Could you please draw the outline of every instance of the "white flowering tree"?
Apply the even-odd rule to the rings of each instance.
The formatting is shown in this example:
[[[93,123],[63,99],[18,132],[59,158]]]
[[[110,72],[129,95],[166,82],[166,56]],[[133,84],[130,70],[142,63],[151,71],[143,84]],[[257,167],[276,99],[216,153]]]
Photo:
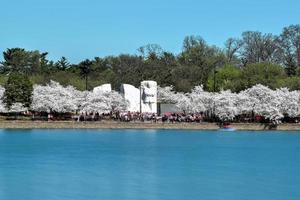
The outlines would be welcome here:
[[[192,107],[191,100],[187,94],[181,93],[176,93],[176,95],[174,99],[176,100],[176,104],[175,104],[178,109],[185,112],[189,113],[192,112]]]
[[[191,112],[192,112],[192,107],[191,100],[188,94],[183,93],[179,92],[177,93],[173,90],[173,86],[162,87],[158,86],[158,91],[157,89],[158,94],[157,94],[159,103],[160,102],[167,103],[171,103],[175,105],[180,111]]]
[[[292,118],[297,117],[300,115],[300,95],[299,91],[289,91],[288,88],[279,88],[281,89],[277,89],[274,91],[277,99],[280,101],[279,108],[280,112],[283,114],[288,116]]]
[[[157,94],[158,102],[169,103],[176,103],[177,97],[175,91],[173,90],[173,86],[169,86],[165,87],[157,86]]]
[[[281,96],[277,95],[276,92],[267,87],[260,84],[258,84],[244,91],[244,93],[248,95],[248,97],[251,97],[254,103],[253,106],[253,112],[257,114],[263,116],[267,119],[271,120],[272,121],[281,120],[279,119],[283,118],[283,114],[281,112],[280,106],[282,101]]]
[[[258,84],[237,94],[229,91],[223,91],[219,93],[211,93],[204,91],[202,86],[196,86],[191,92],[186,94],[182,93],[175,93],[172,87],[166,87],[160,90],[159,95],[161,99],[175,102],[176,106],[181,110],[193,113],[206,112],[213,112],[220,120],[225,121],[233,120],[237,115],[248,115],[254,113],[272,121],[276,121],[283,118],[284,114],[293,117],[298,117],[300,114],[300,91],[289,91],[288,89],[284,88],[273,90],[265,86]]]
[[[201,112],[212,111],[214,105],[212,100],[214,95],[215,94],[204,91],[202,84],[201,86],[197,86],[193,89],[192,89],[191,93],[187,94],[189,98],[191,101],[191,108],[192,112],[197,113]]]
[[[252,114],[253,111],[254,113],[254,106],[259,103],[258,99],[253,97],[246,92],[248,91],[241,91],[240,93],[236,94],[235,99],[236,97],[236,104],[237,110],[239,115],[247,115]]]
[[[101,113],[108,113],[112,111],[124,111],[126,110],[128,106],[128,102],[126,101],[122,95],[114,91],[110,91],[112,92],[89,92],[86,97],[85,101],[81,104],[80,110],[81,112],[96,113],[96,112]]]
[[[1,86],[0,87],[0,113],[2,113],[6,112],[5,104],[4,104],[3,100],[2,100],[4,96],[5,88]]]
[[[213,101],[215,105],[214,113],[220,120],[224,122],[233,120],[239,113],[237,105],[237,95],[229,90],[225,91],[221,91],[220,93],[215,93],[214,98],[213,96]]]
[[[109,99],[108,103],[109,101],[108,105],[110,105],[111,112],[112,111],[126,111],[129,105],[129,102],[119,93],[115,91],[112,91],[108,93],[103,94]]]
[[[28,108],[24,107],[25,106],[21,103],[13,103],[8,112],[17,113],[24,112],[28,111]]]
[[[83,98],[81,92],[77,90],[73,87],[72,86],[64,87],[57,82],[53,81],[50,82],[50,83],[45,86],[40,85],[36,85],[34,86],[32,103],[31,108],[34,111],[42,112],[46,112],[51,113],[49,112],[66,113],[75,112],[78,108],[78,106]]]

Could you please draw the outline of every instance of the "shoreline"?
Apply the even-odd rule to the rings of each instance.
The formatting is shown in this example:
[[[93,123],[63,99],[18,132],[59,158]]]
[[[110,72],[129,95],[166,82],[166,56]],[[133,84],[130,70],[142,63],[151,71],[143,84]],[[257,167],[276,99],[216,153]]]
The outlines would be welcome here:
[[[166,129],[203,130],[219,130],[219,126],[215,123],[202,122],[202,123],[160,123],[138,122],[116,122],[112,121],[90,122],[86,122],[64,121],[49,121],[51,122],[45,121],[0,121],[0,129]],[[231,127],[237,130],[244,130],[255,131],[262,130],[269,131],[268,127],[264,124],[258,123],[231,123]],[[274,130],[289,131],[300,131],[300,123],[298,124],[281,124]]]

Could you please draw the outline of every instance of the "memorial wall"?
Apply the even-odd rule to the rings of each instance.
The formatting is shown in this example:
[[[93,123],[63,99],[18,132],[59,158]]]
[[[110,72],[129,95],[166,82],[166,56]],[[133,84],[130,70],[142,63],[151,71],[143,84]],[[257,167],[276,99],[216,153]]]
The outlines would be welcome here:
[[[137,88],[132,85],[128,84],[122,84],[120,90],[120,91],[123,96],[129,103],[127,110],[131,112],[153,113],[157,113],[157,82],[153,81],[142,81],[140,86],[141,87]],[[95,93],[104,92],[110,92],[111,90],[111,84],[105,84],[94,88],[93,92]]]

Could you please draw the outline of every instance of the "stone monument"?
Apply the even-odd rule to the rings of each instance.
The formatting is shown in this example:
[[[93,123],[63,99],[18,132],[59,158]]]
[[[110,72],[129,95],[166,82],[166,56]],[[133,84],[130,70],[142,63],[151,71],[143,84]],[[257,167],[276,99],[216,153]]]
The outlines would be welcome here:
[[[107,92],[111,92],[112,90],[111,84],[104,84],[99,86],[98,86],[93,89],[93,93],[100,93]]]
[[[122,84],[120,90],[124,97],[129,103],[127,110],[131,112],[140,112],[140,89],[137,88],[132,85],[128,84]]]
[[[143,81],[141,82],[140,91],[140,111],[143,113],[157,113],[157,82],[153,81]]]

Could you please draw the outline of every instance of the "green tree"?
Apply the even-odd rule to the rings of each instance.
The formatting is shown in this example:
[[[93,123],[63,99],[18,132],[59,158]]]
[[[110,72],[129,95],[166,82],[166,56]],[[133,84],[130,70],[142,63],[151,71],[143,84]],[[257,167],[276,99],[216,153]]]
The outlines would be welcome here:
[[[92,65],[93,63],[88,59],[85,60],[80,63],[79,64],[80,74],[83,78],[84,76],[85,82],[85,89],[88,90],[88,76],[91,74],[92,70]]]
[[[291,76],[295,75],[297,69],[300,65],[300,25],[291,25],[289,26],[284,28],[281,34],[278,38],[278,41],[280,49],[279,48],[282,57],[280,62],[286,66],[287,73],[290,77]]]
[[[64,57],[59,58],[61,59],[59,60],[55,63],[55,65],[58,69],[63,71],[67,70],[70,66],[70,64],[67,59],[67,58],[63,56]]]
[[[223,67],[211,72],[209,76],[207,84],[207,89],[210,91],[214,91],[216,88],[216,91],[225,90],[229,89],[234,92],[236,92],[240,90],[241,69],[235,66],[229,65],[227,65]]]
[[[257,84],[262,84],[268,86],[273,89],[280,87],[280,83],[282,79],[286,78],[286,75],[284,69],[279,65],[274,64],[267,62],[263,62],[261,63],[256,63],[248,65],[242,69],[241,80],[241,85],[243,89],[245,89]]]
[[[111,56],[106,58],[108,65],[115,75],[114,80],[112,84],[115,89],[117,89],[121,86],[119,85],[123,83],[131,84],[137,87],[140,85],[141,80],[145,80],[147,79],[145,71],[146,71],[145,64],[142,58],[138,56],[135,56],[123,54],[116,57]]]
[[[103,59],[99,57],[95,57],[93,61],[92,60],[93,64],[93,72],[100,73],[101,73],[107,69],[111,68],[110,67],[109,64],[106,59]]]
[[[20,73],[11,73],[5,85],[4,86],[5,90],[4,97],[4,103],[9,110],[11,106],[15,103],[21,103],[26,107],[30,107],[32,99],[31,100],[33,90],[33,86],[27,75],[22,74]]]
[[[291,90],[300,90],[300,77],[296,76],[292,76],[294,77],[288,77],[284,79],[283,78],[280,82],[280,87],[286,87],[290,89]]]
[[[3,51],[3,56],[4,60],[3,65],[4,72],[14,72],[23,73],[28,75],[32,74],[36,74],[40,72],[41,70],[41,63],[45,61],[45,56],[46,58],[47,53],[41,53],[38,51],[26,51],[25,49],[19,48],[10,48],[12,49],[7,49],[4,53]]]
[[[214,68],[222,66],[226,63],[226,57],[222,51],[218,48],[214,46],[209,46],[201,37],[197,36],[189,36],[184,39],[183,46],[183,50],[178,59],[181,65],[192,75],[193,79],[188,78],[192,85],[198,85],[207,83],[208,75]],[[175,73],[178,75],[178,79],[181,79],[180,74]]]

